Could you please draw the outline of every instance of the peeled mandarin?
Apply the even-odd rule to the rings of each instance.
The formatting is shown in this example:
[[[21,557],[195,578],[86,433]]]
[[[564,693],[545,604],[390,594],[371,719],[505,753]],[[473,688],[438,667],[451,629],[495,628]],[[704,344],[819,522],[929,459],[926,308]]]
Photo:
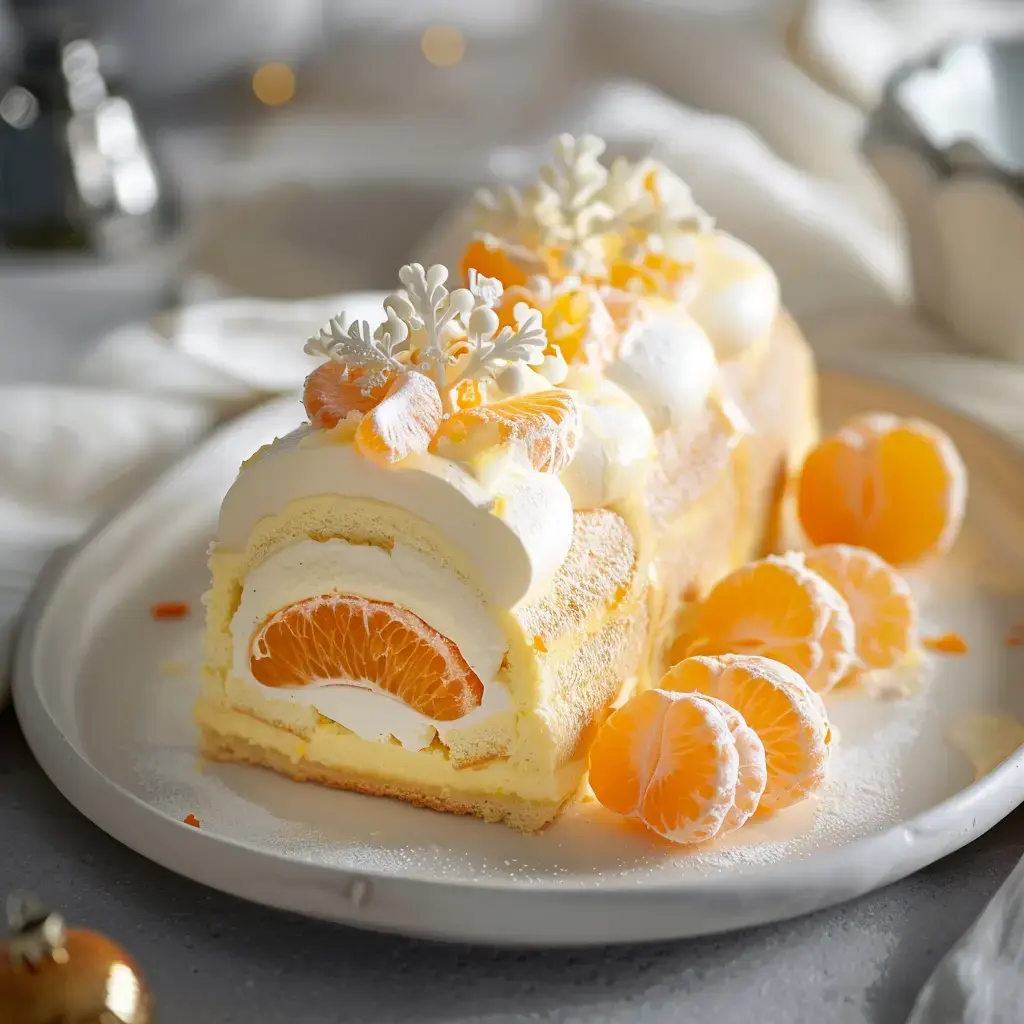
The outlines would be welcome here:
[[[560,388],[525,393],[492,403],[459,410],[445,419],[437,433],[431,448],[442,456],[458,459],[470,458],[488,448],[502,444],[513,443],[521,445],[532,466],[540,472],[558,474],[569,464],[579,445],[582,429],[579,408],[570,391]]]
[[[767,777],[758,807],[765,812],[775,812],[803,800],[823,785],[828,764],[831,735],[824,704],[797,673],[781,663],[757,656],[724,656],[720,657],[691,657],[673,666],[658,685],[665,691],[701,693],[716,698],[735,710],[757,735],[763,745]]]
[[[822,578],[805,567],[799,556],[771,557],[744,565],[719,581],[695,610],[689,631],[674,647],[685,655],[755,654],[784,663],[800,675],[814,691],[826,692],[857,665],[855,629],[850,609],[839,593]]]
[[[360,372],[349,373],[343,364],[335,361],[329,361],[322,364],[307,377],[304,384],[303,403],[312,426],[321,429],[331,429],[353,412],[365,413],[374,408],[384,397],[391,380],[372,388],[367,388],[360,381]]]
[[[615,813],[639,820],[656,833],[675,843],[694,844],[710,840],[720,831],[735,802],[740,760],[735,741],[724,716],[709,702],[695,695],[648,690],[633,697],[604,722],[590,751],[590,785],[599,803]]]
[[[336,593],[300,600],[269,615],[255,631],[250,647],[250,669],[255,679],[264,686],[291,689],[330,682],[345,683],[382,690],[429,718],[439,721],[455,721],[481,704],[484,686],[454,643],[411,612],[389,602]]]
[[[368,458],[383,465],[394,464],[414,453],[426,450],[441,424],[443,409],[439,393],[433,381],[422,373],[411,371],[396,375],[382,401],[366,414],[356,430],[354,441],[355,448]]]
[[[850,607],[856,631],[858,656],[867,669],[886,669],[899,663],[915,650],[917,643],[917,605],[908,583],[880,557],[868,549],[841,545],[829,545],[814,549],[804,556],[805,566],[829,582],[842,596]]]
[[[737,785],[733,804],[716,836],[721,837],[743,826],[757,810],[767,784],[767,765],[765,748],[759,736],[736,709],[723,701],[711,696],[704,696],[705,700],[709,701],[723,716],[735,742],[739,759]]]
[[[460,273],[463,281],[469,281],[469,271],[474,270],[483,277],[495,278],[501,282],[505,288],[525,285],[528,279],[528,274],[517,261],[513,259],[508,249],[500,245],[492,245],[481,239],[475,239],[468,244],[460,263]]]
[[[951,439],[937,427],[920,420],[877,414],[856,418],[811,451],[804,462],[799,482],[798,509],[803,530],[813,545],[844,544],[868,548],[896,567],[912,565],[948,551],[960,531],[966,500],[966,469]]]

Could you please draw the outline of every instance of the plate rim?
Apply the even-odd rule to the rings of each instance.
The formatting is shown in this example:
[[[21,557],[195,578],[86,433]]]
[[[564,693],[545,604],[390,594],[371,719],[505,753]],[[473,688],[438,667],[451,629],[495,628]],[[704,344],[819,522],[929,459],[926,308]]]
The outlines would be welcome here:
[[[488,879],[482,882],[434,877],[415,871],[401,873],[373,868],[350,869],[311,863],[245,841],[189,827],[107,777],[63,732],[35,683],[33,669],[36,648],[53,594],[71,566],[116,520],[200,460],[234,430],[240,430],[292,397],[267,402],[217,430],[156,480],[102,520],[77,543],[57,550],[49,559],[30,595],[16,640],[12,682],[15,709],[26,740],[44,773],[78,811],[117,841],[176,874],[262,904],[295,911],[295,901],[272,896],[249,882],[274,869],[334,886],[366,880],[376,886],[425,886],[444,893],[529,897],[578,904],[581,900],[628,901],[636,897],[684,899],[698,894],[710,898],[727,893],[736,898],[791,894],[795,869],[804,887],[821,893],[812,906],[751,919],[749,925],[784,919],[852,899],[905,877],[974,841],[1024,802],[1024,744],[991,772],[917,815],[832,849],[735,872],[596,887],[584,877],[559,880]],[[826,371],[897,389],[934,404],[1006,445],[1024,462],[1024,441],[960,410],[926,388],[907,383],[900,373],[866,372],[851,359],[849,367],[833,361]],[[450,940],[466,933],[455,923],[435,931],[365,921],[355,900],[350,907],[297,912],[384,930]],[[238,884],[225,884],[222,873],[204,866],[210,856],[238,856]],[[607,937],[581,935],[569,940],[540,937],[534,944],[547,945],[608,942]],[[836,896],[836,871],[851,877]],[[741,927],[728,923],[720,929],[703,926],[694,935]],[[671,937],[659,931],[650,938]],[[486,941],[504,942],[496,935]]]

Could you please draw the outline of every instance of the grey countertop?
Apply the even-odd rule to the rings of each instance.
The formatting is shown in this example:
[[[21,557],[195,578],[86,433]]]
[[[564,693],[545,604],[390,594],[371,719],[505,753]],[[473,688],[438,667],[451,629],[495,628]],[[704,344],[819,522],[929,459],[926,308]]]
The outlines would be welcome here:
[[[905,881],[851,904],[791,922],[721,937],[645,946],[572,951],[516,952],[449,946],[365,933],[265,909],[201,887],[150,863],[103,834],[60,796],[33,760],[11,710],[0,715],[0,890],[28,887],[67,915],[72,923],[106,931],[135,954],[157,995],[161,1022],[273,1024],[277,1022],[496,1022],[500,1021],[621,1022],[713,1021],[717,1023],[800,1024],[804,1022],[903,1024],[920,987],[943,954],[973,921],[1024,850],[1024,809],[967,848]]]

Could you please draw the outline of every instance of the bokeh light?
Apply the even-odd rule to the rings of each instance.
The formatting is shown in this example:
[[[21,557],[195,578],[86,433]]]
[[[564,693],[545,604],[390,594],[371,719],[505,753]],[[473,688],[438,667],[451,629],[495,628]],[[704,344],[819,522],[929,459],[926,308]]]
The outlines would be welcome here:
[[[453,26],[437,25],[424,30],[421,40],[421,49],[428,62],[438,67],[452,67],[461,61],[465,52],[465,42],[462,32]]]
[[[271,62],[260,66],[252,76],[252,89],[257,99],[262,103],[269,106],[279,106],[288,102],[294,97],[296,81],[293,69],[285,63]]]

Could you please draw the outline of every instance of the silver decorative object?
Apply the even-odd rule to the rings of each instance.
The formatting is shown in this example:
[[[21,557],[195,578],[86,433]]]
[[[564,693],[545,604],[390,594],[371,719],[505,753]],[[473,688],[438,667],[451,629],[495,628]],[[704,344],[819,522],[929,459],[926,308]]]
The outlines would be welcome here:
[[[104,74],[97,48],[86,34],[67,25],[65,4],[51,0],[19,0],[12,9],[20,21],[22,44],[15,75],[0,87],[0,249],[22,254],[28,250],[82,252],[107,258],[135,257],[141,249],[166,239],[175,225],[175,213],[164,178],[141,129],[132,104]]]
[[[976,40],[957,43],[898,71],[887,85],[883,101],[870,120],[864,143],[865,153],[890,190],[905,220],[917,304],[920,311],[970,348],[1024,363],[1024,40]]]

